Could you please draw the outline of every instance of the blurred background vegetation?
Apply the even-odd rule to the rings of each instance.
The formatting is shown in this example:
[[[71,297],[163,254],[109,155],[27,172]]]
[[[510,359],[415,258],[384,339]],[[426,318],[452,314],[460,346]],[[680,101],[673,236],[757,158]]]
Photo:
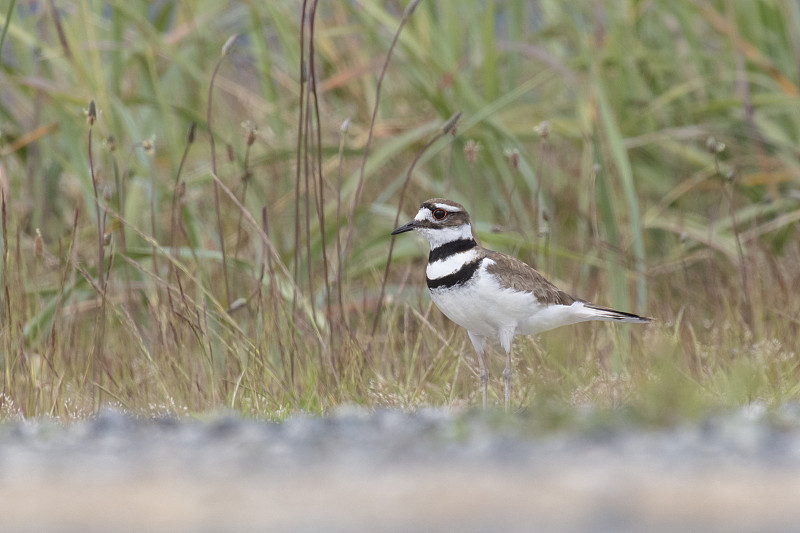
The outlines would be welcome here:
[[[647,422],[664,423],[758,400],[773,405],[797,398],[800,267],[800,5],[793,0],[713,1],[461,1],[457,0],[317,2],[313,0],[157,2],[48,0],[8,2],[2,16],[3,37],[0,85],[0,182],[3,191],[0,332],[0,411],[4,417],[36,416],[83,417],[108,404],[143,413],[185,413],[228,407],[255,417],[280,418],[297,411],[321,413],[343,403],[412,408],[421,405],[474,406],[478,397],[473,351],[464,330],[447,321],[431,304],[422,280],[428,245],[410,236],[393,243],[388,233],[429,197],[445,196],[468,206],[483,245],[519,256],[569,292],[594,302],[656,317],[648,328],[589,323],[517,340],[514,405],[559,414],[574,408],[629,408]],[[500,358],[493,360],[492,401],[501,402]],[[445,136],[441,127],[458,111],[462,117]]]

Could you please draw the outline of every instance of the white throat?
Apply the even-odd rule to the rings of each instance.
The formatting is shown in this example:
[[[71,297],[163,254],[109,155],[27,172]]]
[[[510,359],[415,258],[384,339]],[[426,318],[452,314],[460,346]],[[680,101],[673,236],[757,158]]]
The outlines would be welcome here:
[[[450,242],[465,239],[473,239],[471,224],[464,224],[460,226],[450,227],[420,228],[415,229],[418,233],[428,239],[432,250]]]

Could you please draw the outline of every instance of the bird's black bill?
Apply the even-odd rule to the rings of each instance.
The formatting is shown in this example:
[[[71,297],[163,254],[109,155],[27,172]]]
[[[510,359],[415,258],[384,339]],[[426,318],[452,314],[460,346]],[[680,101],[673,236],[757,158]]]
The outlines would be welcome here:
[[[391,232],[391,235],[395,235],[406,232],[414,230],[416,228],[416,224],[415,220],[397,228]]]

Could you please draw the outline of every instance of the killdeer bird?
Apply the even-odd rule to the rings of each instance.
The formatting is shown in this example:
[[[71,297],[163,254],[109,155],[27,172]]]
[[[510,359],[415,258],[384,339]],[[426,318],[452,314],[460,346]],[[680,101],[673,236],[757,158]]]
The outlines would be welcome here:
[[[509,409],[512,372],[511,348],[514,336],[535,334],[562,326],[585,321],[606,321],[646,323],[653,319],[595,305],[561,291],[532,267],[511,256],[483,248],[474,239],[469,214],[461,204],[445,199],[433,198],[422,204],[414,220],[393,230],[392,235],[415,231],[430,241],[430,252],[426,272],[427,284],[433,301],[445,316],[466,329],[477,354],[482,390],[482,404],[486,407],[488,390],[489,370],[484,356],[487,340],[497,338],[506,353],[506,365],[502,374],[505,381],[505,408]]]

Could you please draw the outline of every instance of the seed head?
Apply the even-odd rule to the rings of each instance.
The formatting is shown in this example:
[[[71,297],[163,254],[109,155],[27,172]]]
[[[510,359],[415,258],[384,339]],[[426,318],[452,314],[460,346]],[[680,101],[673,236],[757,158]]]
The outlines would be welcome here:
[[[238,298],[233,302],[231,303],[227,310],[229,314],[239,310],[245,307],[248,301],[244,298]]]
[[[445,133],[448,133],[456,127],[457,123],[461,116],[463,112],[458,111],[447,120],[442,127],[442,131]]]
[[[548,139],[550,134],[551,130],[550,122],[548,120],[544,120],[534,127],[534,131],[544,140]]]
[[[88,108],[85,112],[87,117],[87,123],[90,127],[93,126],[96,121],[97,116],[97,112],[96,107],[94,100],[91,100]]]
[[[43,245],[44,247],[43,238],[40,229],[36,227],[36,234],[34,242],[34,254],[36,258],[41,258],[43,254]]]
[[[257,126],[250,120],[245,120],[241,125],[246,131],[246,142],[247,146],[252,146],[254,143],[259,130]]]
[[[222,48],[221,53],[222,56],[227,56],[230,52],[235,42],[238,37],[238,34],[234,34],[227,39]]]
[[[519,153],[518,149],[514,148],[508,148],[504,150],[504,155],[508,158],[510,167],[515,171],[519,169]]]
[[[465,158],[468,164],[473,168],[477,160],[477,153],[481,150],[481,146],[479,142],[474,141],[472,138],[466,141],[464,148]]]
[[[144,149],[148,156],[153,157],[155,154],[155,148],[156,136],[154,135],[147,139],[143,140],[141,144],[142,148]]]
[[[706,142],[706,147],[707,151],[713,155],[719,154],[725,150],[726,145],[723,143],[716,140],[714,136],[709,136]]]
[[[192,122],[189,128],[187,135],[187,141],[188,145],[193,143],[195,139],[195,135],[197,124],[196,122]]]

